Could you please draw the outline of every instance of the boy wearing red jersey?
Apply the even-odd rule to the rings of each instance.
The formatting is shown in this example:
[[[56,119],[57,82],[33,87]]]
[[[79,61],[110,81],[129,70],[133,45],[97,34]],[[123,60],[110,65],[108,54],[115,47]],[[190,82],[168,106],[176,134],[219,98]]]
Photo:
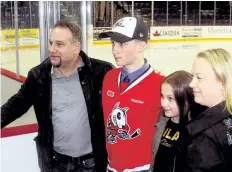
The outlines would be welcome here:
[[[117,21],[110,32],[104,32],[99,35],[100,38],[105,38],[110,37],[112,41],[112,52],[117,65],[122,67],[109,71],[105,76],[103,84],[102,95],[106,136],[106,144],[109,162],[108,167],[108,172],[123,172],[148,171],[151,163],[151,148],[153,135],[155,131],[154,125],[158,120],[160,109],[160,88],[161,82],[165,78],[158,73],[154,71],[144,56],[144,51],[147,46],[148,34],[148,26],[142,21],[133,17],[125,17]]]

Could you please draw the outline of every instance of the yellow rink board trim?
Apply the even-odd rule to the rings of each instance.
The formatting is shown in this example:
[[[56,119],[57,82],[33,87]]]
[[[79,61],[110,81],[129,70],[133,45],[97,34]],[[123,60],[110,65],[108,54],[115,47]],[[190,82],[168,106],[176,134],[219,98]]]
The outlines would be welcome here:
[[[166,39],[152,40],[148,40],[148,44],[156,43],[169,42],[186,42],[203,41],[232,41],[232,38],[188,38],[186,39]],[[105,40],[103,41],[93,41],[93,45],[102,45],[111,44],[111,41],[109,40]],[[39,48],[40,46],[39,44],[35,44],[33,45],[26,45],[20,46],[19,50],[20,49],[24,49],[35,48]],[[1,47],[1,51],[9,51],[14,50],[17,48],[14,46],[10,47]]]
[[[25,49],[36,48],[40,48],[40,47],[39,43],[38,45],[33,44],[35,45],[24,45],[19,47],[19,49]],[[14,50],[17,48],[14,46],[10,47],[8,47],[2,48],[1,46],[1,51],[9,51]]]
[[[148,40],[148,43],[155,43],[170,42],[187,42],[202,41],[232,41],[232,38],[189,38],[183,39],[183,38],[181,39],[166,39],[152,40]],[[93,45],[100,45],[107,44],[111,44],[111,41],[107,40],[103,41],[95,41],[94,40]]]

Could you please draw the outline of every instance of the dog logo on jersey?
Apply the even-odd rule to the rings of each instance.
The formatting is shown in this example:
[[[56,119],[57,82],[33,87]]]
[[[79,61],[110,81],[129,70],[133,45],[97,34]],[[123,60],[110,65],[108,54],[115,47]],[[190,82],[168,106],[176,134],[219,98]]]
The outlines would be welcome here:
[[[140,135],[140,129],[138,129],[131,134],[129,134],[130,128],[130,127],[127,122],[127,112],[129,109],[128,107],[120,108],[119,105],[120,104],[118,101],[114,107],[111,113],[108,118],[107,123],[107,131],[106,138],[107,142],[112,144],[117,143],[117,137],[120,139],[124,140],[129,139],[127,140],[132,139]]]

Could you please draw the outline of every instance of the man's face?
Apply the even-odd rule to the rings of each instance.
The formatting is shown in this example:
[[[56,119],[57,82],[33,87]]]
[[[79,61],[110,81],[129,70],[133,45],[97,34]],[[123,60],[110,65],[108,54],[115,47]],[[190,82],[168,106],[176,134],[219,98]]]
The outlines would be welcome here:
[[[112,40],[112,53],[114,57],[115,61],[118,66],[126,66],[131,65],[137,60],[138,56],[139,53],[145,49],[142,50],[141,47],[140,49],[142,43],[141,41],[133,40],[128,42],[122,43],[117,42]]]
[[[54,67],[60,67],[64,66],[76,59],[80,51],[80,42],[72,40],[74,39],[70,30],[66,28],[56,27],[57,28],[53,28],[50,35],[49,46],[49,55],[51,62]]]

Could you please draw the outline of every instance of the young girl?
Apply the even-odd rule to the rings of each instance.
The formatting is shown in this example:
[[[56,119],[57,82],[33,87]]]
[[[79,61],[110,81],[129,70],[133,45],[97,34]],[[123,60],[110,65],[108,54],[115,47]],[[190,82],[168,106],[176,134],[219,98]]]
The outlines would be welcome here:
[[[192,78],[190,73],[185,71],[176,71],[165,78],[161,85],[161,102],[162,110],[159,121],[156,125],[157,129],[153,141],[152,150],[153,158],[150,170],[150,172],[182,172],[183,166],[185,159],[185,148],[187,144],[187,138],[185,132],[185,127],[190,119],[190,110],[194,114],[198,113],[205,108],[197,104],[194,101],[192,89],[189,86],[190,81],[191,83]]]

